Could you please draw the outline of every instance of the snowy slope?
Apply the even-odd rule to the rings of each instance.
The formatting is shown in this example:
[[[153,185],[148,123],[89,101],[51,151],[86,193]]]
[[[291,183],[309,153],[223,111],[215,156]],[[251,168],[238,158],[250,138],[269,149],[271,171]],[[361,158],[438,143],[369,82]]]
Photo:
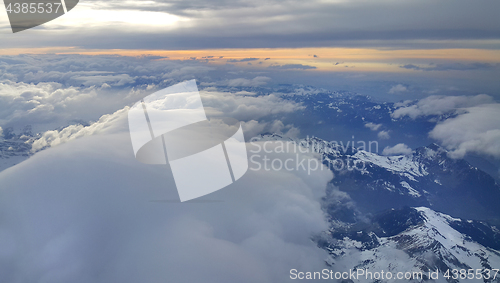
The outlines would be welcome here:
[[[24,135],[16,135],[9,137],[9,139],[4,139],[0,137],[0,172],[10,167],[20,163],[28,158],[32,155],[31,151],[31,147],[32,141],[30,136]]]
[[[319,153],[323,164],[327,165],[337,176],[331,182],[342,191],[348,193],[351,199],[356,203],[359,210],[364,213],[374,213],[393,208],[424,206],[452,215],[469,219],[486,220],[493,218],[500,218],[500,207],[497,202],[500,198],[500,187],[491,176],[475,167],[471,166],[468,162],[462,159],[453,159],[449,157],[446,150],[436,144],[418,148],[408,155],[384,156],[335,142],[330,142],[314,137],[310,137],[302,139],[294,139],[274,134],[260,136],[260,140],[285,141],[297,144],[311,152]]]
[[[424,280],[428,277],[429,271],[440,271],[438,282],[446,282],[444,275],[447,270],[460,269],[481,269],[485,275],[484,269],[500,269],[500,251],[482,245],[475,241],[471,237],[452,228],[453,223],[463,221],[424,207],[420,207],[409,210],[393,211],[389,214],[407,215],[411,211],[419,213],[422,218],[402,232],[391,236],[379,236],[380,232],[375,229],[365,229],[348,233],[340,233],[334,228],[328,233],[329,239],[319,244],[331,254],[330,264],[333,270],[366,269],[372,272],[389,271],[393,273],[402,272],[422,272]],[[500,282],[500,273],[494,281],[473,279],[474,282]],[[380,219],[374,218],[372,228],[380,224]],[[376,282],[375,280],[366,280],[362,278],[353,282]],[[492,226],[492,232],[500,236],[500,231]],[[451,280],[447,282],[467,282],[471,279],[459,280]],[[395,282],[399,280],[382,280],[377,282]]]

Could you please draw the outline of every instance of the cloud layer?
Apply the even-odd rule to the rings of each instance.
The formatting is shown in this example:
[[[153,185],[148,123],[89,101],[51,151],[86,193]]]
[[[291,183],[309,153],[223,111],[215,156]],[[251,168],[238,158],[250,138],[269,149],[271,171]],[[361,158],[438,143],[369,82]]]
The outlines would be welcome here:
[[[413,64],[409,64],[401,66],[401,68],[408,69],[427,71],[459,71],[482,70],[487,70],[497,68],[500,66],[499,64],[482,63],[478,62],[476,63],[457,63],[437,64],[423,67],[417,66]]]
[[[86,48],[183,49],[278,47],[331,46],[348,45],[408,46],[408,44],[437,41],[434,45],[452,46],[460,40],[477,40],[476,45],[485,45],[485,40],[499,40],[499,21],[495,12],[500,8],[498,2],[493,0],[484,1],[481,6],[466,0],[459,0],[452,3],[438,3],[430,0],[401,2],[392,0],[376,1],[325,1],[317,0],[305,2],[296,0],[249,1],[187,1],[155,0],[147,3],[87,1],[79,5],[66,16],[35,29],[36,33],[22,33],[13,40],[1,41],[0,48],[28,46],[82,46]],[[10,30],[5,19],[0,31],[7,34]]]
[[[207,89],[202,94],[207,107],[219,107],[217,116],[224,114],[243,121],[249,121],[283,113],[290,113],[300,108],[299,104],[281,99],[278,95],[257,95],[254,89],[272,82],[271,77],[250,73],[243,73],[235,66],[211,66],[197,60],[181,61],[160,60],[156,57],[92,56],[70,55],[21,55],[21,56],[0,56],[0,125],[5,128],[12,127],[19,129],[31,124],[35,132],[42,132],[80,123],[80,128],[88,125],[90,121],[97,121],[102,116],[131,105],[151,93],[184,80],[197,79],[201,89]],[[66,129],[67,134],[80,130],[75,128],[70,130]],[[241,91],[246,87],[250,91]],[[275,118],[267,122],[273,122]]]
[[[467,108],[467,113],[446,120],[438,124],[429,134],[430,137],[439,140],[446,147],[451,150],[451,156],[461,158],[467,153],[477,153],[494,157],[500,160],[500,104],[487,104]]]
[[[408,105],[410,101],[400,104],[401,107],[394,111],[391,116],[396,119],[401,117],[408,116],[413,119],[423,116],[436,115],[440,115],[454,113],[468,107],[471,107],[483,104],[493,103],[494,101],[492,97],[484,94],[480,94],[472,97],[468,96],[430,96],[420,100],[416,104]]]
[[[392,147],[385,147],[382,153],[384,155],[398,155],[402,154],[405,155],[409,155],[412,153],[412,149],[407,146],[407,145],[403,143],[400,143]]]
[[[177,204],[177,192],[168,166],[150,166],[137,162],[134,158],[129,135],[126,131],[126,115],[115,115],[112,129],[67,143],[38,153],[27,161],[0,173],[1,192],[0,209],[3,216],[0,226],[0,280],[6,282],[152,282],[156,281],[191,282],[287,282],[290,268],[322,270],[326,253],[309,240],[311,236],[326,229],[328,225],[320,205],[320,200],[332,175],[328,170],[312,172],[310,176],[304,171],[250,171],[240,181],[197,202]]]
[[[401,118],[407,116],[411,119],[434,117],[431,121],[438,122],[433,130],[429,132],[429,137],[439,141],[444,146],[451,151],[450,156],[457,158],[462,158],[468,153],[474,153],[488,156],[500,159],[500,104],[495,102],[491,96],[481,94],[474,96],[430,96],[417,102],[407,101],[399,104],[399,108],[392,113],[392,118]],[[435,120],[435,115],[442,116]]]
[[[46,148],[24,162],[1,172],[0,213],[5,216],[0,224],[0,282],[147,282],[162,281],[185,282],[281,282],[288,280],[290,268],[322,270],[327,254],[309,239],[329,227],[319,203],[332,174],[329,170],[314,171],[310,176],[306,171],[251,171],[231,187],[210,195],[198,202],[179,204],[174,182],[168,166],[150,166],[137,162],[133,155],[127,123],[127,108],[122,105],[132,103],[162,87],[192,76],[201,76],[201,96],[209,118],[232,117],[243,122],[245,133],[251,136],[266,131],[281,132],[296,136],[298,129],[280,120],[303,108],[299,103],[282,99],[279,94],[260,94],[252,90],[269,82],[271,78],[255,75],[245,78],[238,74],[218,80],[211,77],[221,75],[208,67],[198,68],[200,62],[159,62],[138,58],[120,58],[107,61],[106,57],[81,57],[65,58],[50,56],[14,58],[22,62],[3,65],[0,96],[5,102],[0,108],[4,115],[4,123],[11,125],[27,123],[47,127],[57,125],[57,129],[43,132],[33,143],[33,152]],[[91,117],[114,108],[121,109],[90,123],[83,122],[65,126],[67,122],[89,111],[85,117]],[[37,64],[20,64],[31,60],[39,60]],[[292,156],[278,154],[274,158],[288,158]],[[50,68],[54,69],[53,74],[45,70]],[[73,72],[63,72],[67,67]],[[86,72],[80,69],[94,69]]]

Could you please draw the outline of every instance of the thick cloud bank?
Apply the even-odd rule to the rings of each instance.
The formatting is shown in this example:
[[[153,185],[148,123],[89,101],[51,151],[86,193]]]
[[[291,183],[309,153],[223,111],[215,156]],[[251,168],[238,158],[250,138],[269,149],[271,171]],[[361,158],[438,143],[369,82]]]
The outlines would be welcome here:
[[[408,116],[413,119],[423,116],[434,115],[442,115],[448,113],[457,111],[467,107],[471,107],[483,104],[492,103],[494,102],[493,97],[483,94],[472,96],[430,96],[419,101],[415,104],[410,106],[404,105],[410,101],[408,101],[402,104],[401,107],[394,111],[392,115],[393,118],[400,118],[406,116]]]
[[[168,167],[141,164],[134,159],[129,136],[126,130],[126,115],[115,114],[114,127],[107,127],[98,134],[78,139],[38,153],[27,161],[0,173],[0,216],[0,282],[7,282],[216,282],[283,282],[289,280],[289,270],[293,268],[304,270],[322,270],[326,253],[315,246],[309,237],[328,228],[319,202],[332,175],[328,170],[316,171],[309,175],[301,171],[250,171],[237,183],[192,203],[179,203],[175,186]]]
[[[430,137],[441,141],[443,145],[452,150],[451,155],[455,157],[461,158],[468,152],[478,153],[500,158],[500,104],[488,104],[467,108],[467,113],[449,119],[437,125],[430,133]]]
[[[399,104],[400,107],[393,112],[392,117],[397,118],[408,116],[412,119],[436,115],[444,115],[446,119],[438,121],[435,127],[429,134],[430,137],[438,141],[444,146],[451,151],[449,156],[457,158],[462,158],[468,153],[474,153],[488,156],[496,158],[500,158],[500,104],[494,102],[493,97],[483,94],[473,96],[430,96],[417,102],[413,105],[409,105],[409,101]]]
[[[479,6],[474,2],[463,0],[448,2],[439,2],[427,0],[392,1],[338,0],[334,1],[316,0],[305,1],[295,0],[257,0],[253,1],[235,0],[191,1],[155,0],[146,2],[124,1],[100,1],[90,0],[78,5],[69,15],[35,29],[39,33],[21,33],[13,39],[0,41],[0,48],[9,48],[39,46],[80,46],[90,49],[180,49],[301,47],[310,46],[360,46],[375,45],[387,47],[405,47],[435,41],[441,46],[468,46],[462,41],[475,40],[484,42],[481,46],[491,46],[499,37],[499,22],[496,11],[500,8],[498,1],[484,0]],[[9,26],[6,20],[0,19],[0,30],[8,39]],[[435,69],[450,68],[438,64]],[[458,69],[471,67],[458,65]]]
[[[403,143],[400,143],[392,147],[385,147],[382,153],[384,155],[396,155],[400,154],[409,155],[412,153],[412,149],[407,146],[407,145]]]
[[[235,66],[226,66],[210,67],[205,63],[193,60],[183,61],[156,60],[156,57],[89,56],[75,55],[20,55],[20,56],[0,56],[0,125],[5,129],[12,127],[16,130],[21,129],[30,124],[35,132],[54,131],[48,135],[54,135],[56,129],[78,123],[83,125],[66,129],[64,135],[75,133],[92,121],[96,121],[100,117],[132,105],[147,95],[176,83],[195,78],[201,88],[207,90],[202,93],[205,106],[210,108],[213,115],[223,114],[245,121],[258,120],[266,116],[288,113],[300,109],[300,104],[282,99],[279,95],[263,95],[254,89],[272,82],[271,78],[251,73],[234,72]],[[250,90],[242,92],[242,88]]]

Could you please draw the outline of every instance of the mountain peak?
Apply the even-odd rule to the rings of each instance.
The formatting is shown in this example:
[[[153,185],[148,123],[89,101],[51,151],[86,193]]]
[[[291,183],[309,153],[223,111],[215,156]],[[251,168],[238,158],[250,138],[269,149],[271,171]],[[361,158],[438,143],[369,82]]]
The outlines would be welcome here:
[[[436,143],[431,143],[430,145],[426,146],[429,150],[430,149],[437,151],[446,151],[446,149]]]
[[[431,143],[430,145],[422,147],[417,148],[415,151],[415,155],[418,156],[422,157],[429,160],[433,160],[437,158],[440,159],[447,158],[448,151],[443,147],[435,143]]]

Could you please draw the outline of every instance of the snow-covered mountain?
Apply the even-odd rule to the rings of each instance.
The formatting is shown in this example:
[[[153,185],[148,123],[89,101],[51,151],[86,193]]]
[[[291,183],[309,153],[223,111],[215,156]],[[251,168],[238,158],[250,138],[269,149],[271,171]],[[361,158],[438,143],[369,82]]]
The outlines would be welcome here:
[[[500,268],[500,230],[490,223],[498,224],[500,216],[500,187],[491,176],[474,167],[464,160],[449,158],[446,150],[434,144],[416,149],[410,155],[385,156],[317,138],[294,139],[275,134],[266,134],[259,138],[264,141],[285,141],[297,144],[321,155],[322,162],[334,172],[335,176],[326,192],[323,205],[330,219],[331,230],[316,239],[319,245],[330,253],[332,270],[342,271],[364,269],[374,272],[383,270],[393,272],[422,272],[423,276],[418,282],[430,280],[430,272],[440,271],[438,282],[465,282],[464,278],[453,279],[453,273],[445,279],[446,271],[477,269],[484,275],[481,280],[474,278],[478,282],[500,282],[500,275],[494,280],[485,278],[487,271]],[[343,282],[395,282],[396,280],[384,280],[347,280]],[[346,166],[340,170],[340,162],[352,165],[350,170]]]
[[[349,145],[340,144],[336,142],[329,142],[315,137],[302,139],[294,139],[283,137],[277,134],[262,135],[262,140],[283,140],[295,143],[314,152],[321,154],[323,163],[329,167],[336,175],[332,182],[339,190],[348,194],[351,200],[355,202],[357,211],[361,213],[375,213],[389,209],[407,206],[423,206],[455,216],[470,219],[486,220],[500,218],[500,207],[497,203],[500,199],[500,186],[490,175],[471,165],[463,159],[453,159],[449,157],[446,150],[436,144],[418,148],[408,155],[384,156],[371,152],[367,149],[361,150]],[[344,221],[355,221],[354,212],[348,215],[343,211]]]
[[[363,276],[348,282],[394,282],[399,281],[396,277],[399,272],[421,274],[421,278],[410,278],[415,280],[405,280],[416,282],[426,281],[432,278],[436,282],[500,282],[500,273],[493,278],[496,271],[500,266],[500,231],[496,228],[481,222],[457,219],[424,207],[391,210],[375,216],[367,223],[350,226],[334,227],[318,240],[319,245],[330,253],[331,257],[329,262],[333,270],[359,269],[374,272],[391,272],[395,278],[382,280],[368,280]],[[460,277],[461,269],[468,273],[471,268],[474,275],[473,279]],[[428,272],[435,272],[439,270],[438,280]],[[463,229],[465,225],[469,229]]]
[[[0,136],[0,172],[23,161],[29,158],[32,154],[31,149],[32,149],[33,137],[30,126],[26,126],[19,134],[14,133],[13,129],[9,128],[5,130],[2,136]]]
[[[364,151],[355,151],[344,154],[354,160],[362,161],[365,165],[364,170],[352,170],[339,175],[333,182],[342,190],[349,191],[352,198],[357,201],[362,211],[367,212],[375,212],[385,209],[393,208],[396,203],[400,207],[404,205],[413,206],[424,206],[459,217],[471,219],[487,219],[500,217],[500,207],[497,203],[500,199],[500,187],[491,176],[462,159],[453,159],[448,156],[446,150],[434,144],[424,147],[417,148],[411,155],[383,156]],[[348,180],[357,180],[352,183]]]

